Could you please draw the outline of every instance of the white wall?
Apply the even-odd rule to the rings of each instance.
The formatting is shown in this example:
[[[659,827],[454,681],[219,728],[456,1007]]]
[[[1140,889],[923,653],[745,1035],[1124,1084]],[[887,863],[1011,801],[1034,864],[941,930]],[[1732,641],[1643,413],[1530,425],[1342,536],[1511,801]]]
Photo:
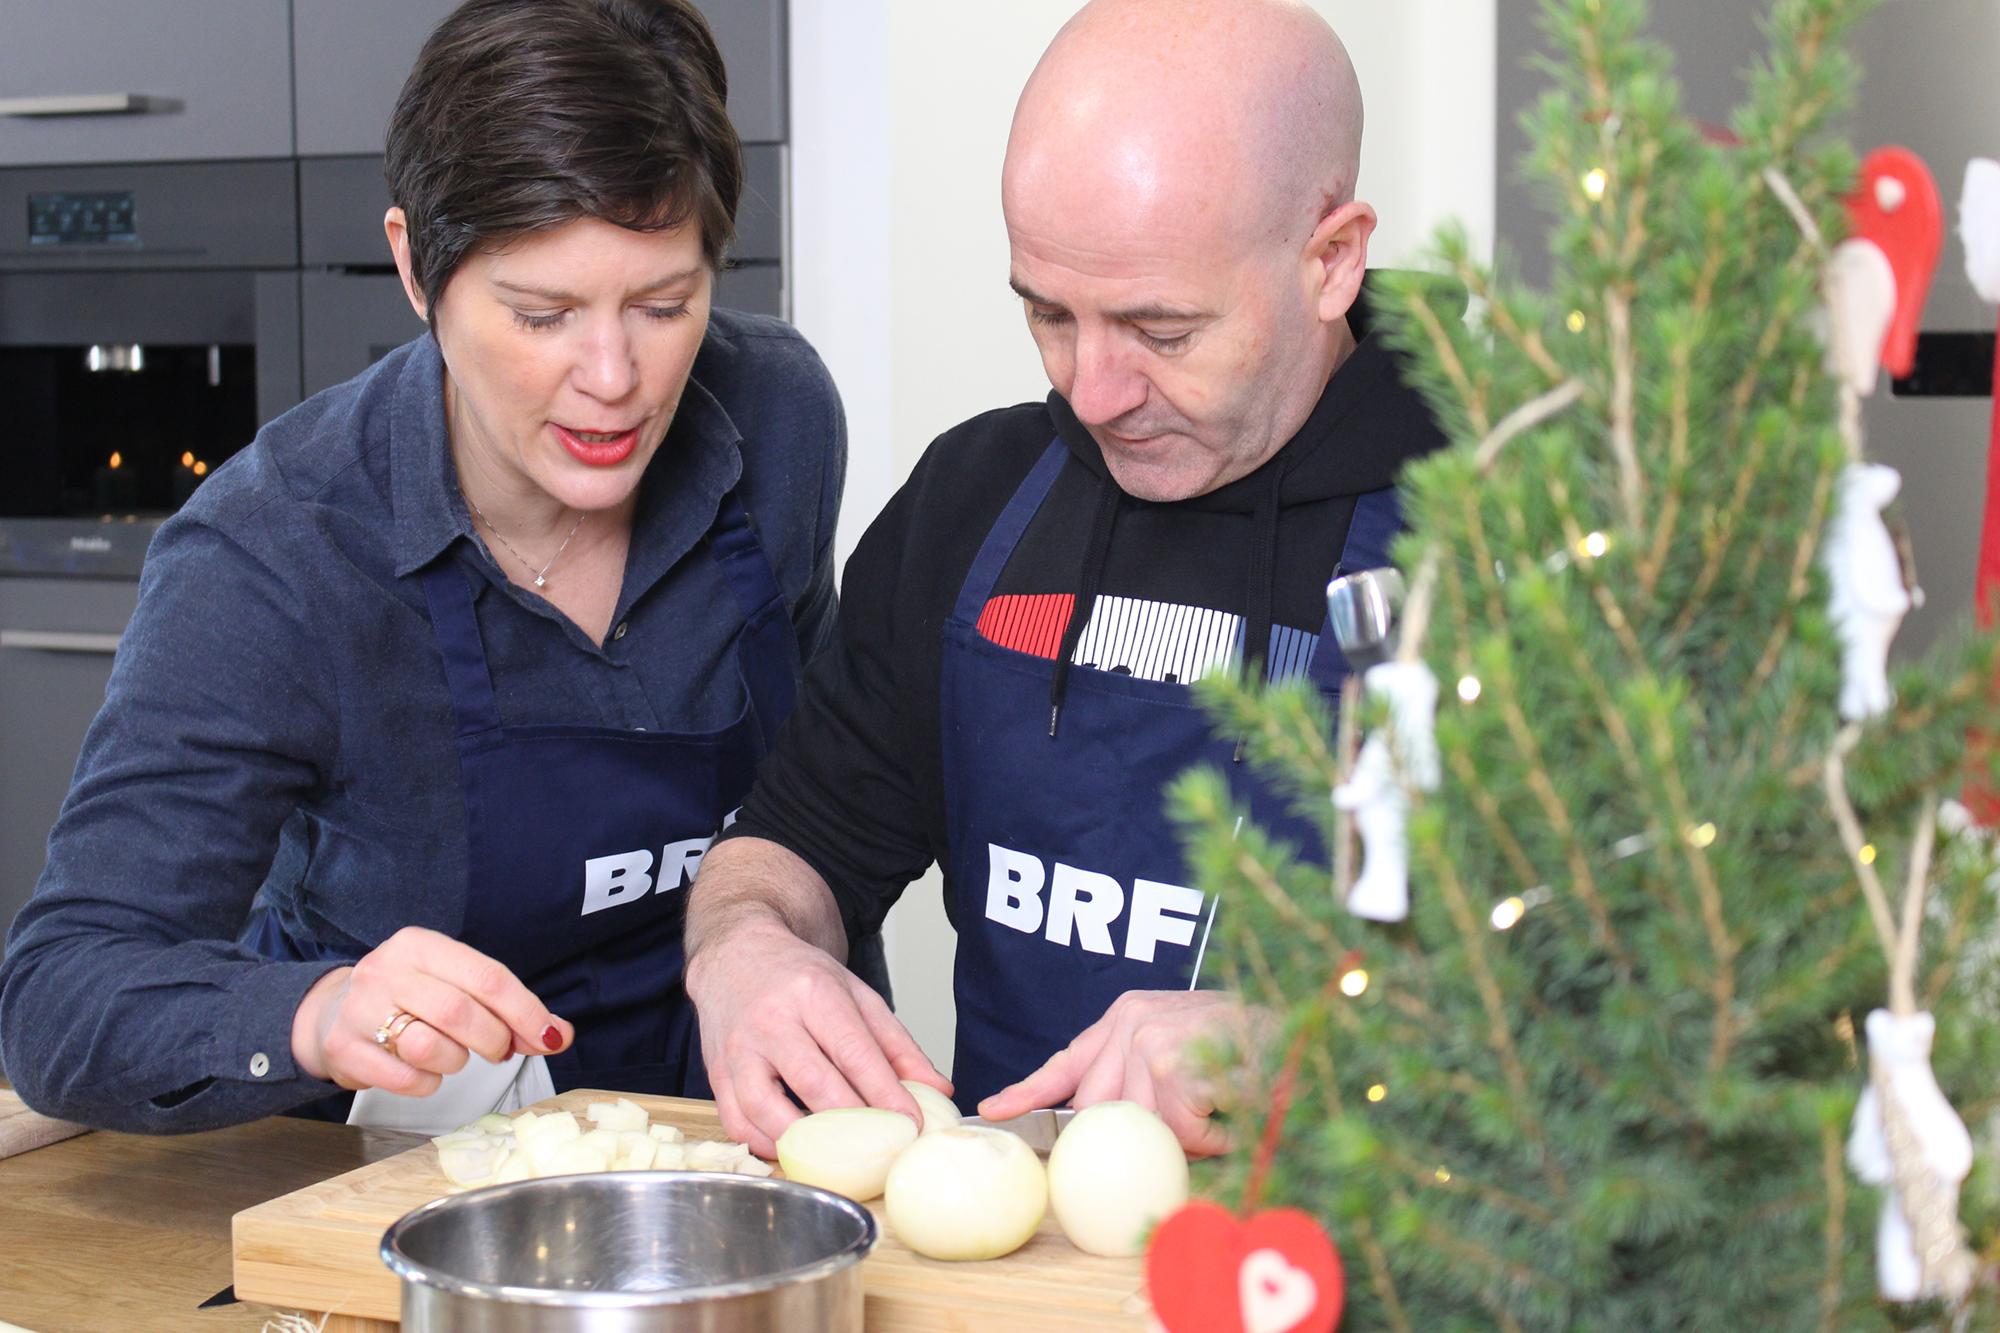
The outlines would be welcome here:
[[[795,321],[826,357],[848,404],[851,462],[840,542],[842,557],[934,436],[976,412],[1045,395],[1048,387],[1016,301],[1006,287],[1008,254],[999,205],[999,171],[1015,99],[1044,47],[1077,6],[1077,0],[792,0],[792,302]],[[1456,215],[1490,249],[1494,182],[1494,0],[1313,0],[1349,45],[1362,82],[1368,120],[1358,192],[1382,213],[1373,263],[1412,263],[1437,222]],[[953,946],[934,873],[911,889],[891,918],[890,954],[900,1014],[935,1061],[948,1062],[952,1034],[948,967]]]

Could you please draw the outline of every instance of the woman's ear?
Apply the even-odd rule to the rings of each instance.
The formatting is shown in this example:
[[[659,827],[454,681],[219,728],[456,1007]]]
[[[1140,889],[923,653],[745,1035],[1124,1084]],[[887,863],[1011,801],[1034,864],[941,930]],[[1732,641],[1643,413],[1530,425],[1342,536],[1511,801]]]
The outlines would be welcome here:
[[[428,322],[427,303],[413,276],[406,215],[400,207],[391,207],[384,216],[385,231],[406,295],[419,318]]]
[[[1357,298],[1366,272],[1368,242],[1377,224],[1377,215],[1371,205],[1355,200],[1334,210],[1321,219],[1307,242],[1304,255],[1309,293],[1314,297],[1319,320],[1328,324],[1345,316]]]

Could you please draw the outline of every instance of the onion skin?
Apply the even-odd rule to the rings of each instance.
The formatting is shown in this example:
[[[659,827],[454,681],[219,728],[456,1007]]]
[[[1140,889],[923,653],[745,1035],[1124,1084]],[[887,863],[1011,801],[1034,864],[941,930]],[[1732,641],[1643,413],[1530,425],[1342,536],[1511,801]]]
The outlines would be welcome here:
[[[891,1166],[897,1155],[918,1138],[918,1127],[912,1119],[896,1112],[873,1108],[843,1108],[807,1115],[789,1126],[776,1142],[780,1166],[790,1180],[841,1194],[859,1203],[881,1196]]]
[[[970,1261],[994,1259],[1017,1250],[1034,1235],[1047,1211],[1048,1180],[1041,1162],[1021,1138],[1001,1130],[958,1126],[927,1131],[897,1157],[887,1177],[885,1209],[895,1235],[916,1252],[937,1260]]]
[[[1080,1250],[1113,1258],[1140,1255],[1152,1227],[1187,1200],[1189,1179],[1186,1157],[1176,1138],[1155,1113],[1129,1100],[1100,1103],[1078,1113],[1058,1138],[1048,1160],[1050,1205],[1066,1235]]]

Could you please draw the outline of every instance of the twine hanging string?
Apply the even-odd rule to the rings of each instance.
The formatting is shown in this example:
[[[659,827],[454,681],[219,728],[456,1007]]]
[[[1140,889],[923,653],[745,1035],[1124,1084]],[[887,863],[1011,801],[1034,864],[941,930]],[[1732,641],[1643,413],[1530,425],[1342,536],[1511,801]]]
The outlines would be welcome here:
[[[1824,760],[1823,781],[1839,835],[1855,871],[1889,969],[1889,1011],[1904,1019],[1918,1013],[1915,985],[1921,927],[1934,850],[1938,808],[1937,792],[1925,792],[1910,849],[1900,917],[1893,913],[1845,783],[1845,761],[1862,740],[1863,723],[1848,722],[1837,735]],[[1913,1232],[1915,1253],[1925,1282],[1954,1302],[1962,1301],[1976,1280],[1978,1265],[1956,1211],[1956,1191],[1947,1191],[1930,1165],[1893,1088],[1886,1063],[1871,1056],[1870,1071],[1896,1187]],[[1768,164],[1761,176],[1823,263],[1822,273],[1831,273],[1830,254],[1819,226],[1786,176]],[[1837,373],[1838,427],[1849,465],[1865,460],[1861,394],[1844,373]],[[1822,293],[1832,365],[1847,366],[1844,331],[1823,277]]]

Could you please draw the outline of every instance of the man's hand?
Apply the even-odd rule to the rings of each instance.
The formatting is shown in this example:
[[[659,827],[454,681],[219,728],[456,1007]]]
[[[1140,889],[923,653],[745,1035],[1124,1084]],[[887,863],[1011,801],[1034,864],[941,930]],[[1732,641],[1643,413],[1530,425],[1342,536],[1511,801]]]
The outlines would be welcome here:
[[[1157,1112],[1191,1156],[1210,1156],[1228,1150],[1228,1136],[1208,1119],[1215,1108],[1212,1086],[1193,1067],[1194,1048],[1206,1039],[1248,1043],[1258,1026],[1255,1013],[1233,996],[1213,991],[1132,991],[1121,995],[1098,1021],[1026,1079],[982,1101],[978,1114],[989,1120],[1003,1120],[1066,1101],[1079,1108],[1110,1100],[1130,1100]]]
[[[575,1035],[570,1025],[553,1015],[504,965],[447,936],[417,927],[405,927],[351,966],[326,973],[307,991],[294,1015],[291,1044],[295,1062],[309,1075],[351,1089],[374,1087],[405,1096],[426,1096],[438,1090],[442,1077],[462,1069],[473,1050],[496,1064],[516,1053],[545,1054],[565,1049]],[[413,1017],[394,1041],[395,1054],[375,1042],[374,1032],[399,1013]]]
[[[690,907],[690,954],[685,985],[698,1010],[706,1069],[726,1133],[765,1158],[775,1157],[775,1139],[802,1114],[784,1092],[787,1086],[812,1110],[868,1105],[900,1112],[922,1124],[921,1110],[899,1080],[910,1077],[948,1094],[951,1089],[881,998],[821,944],[802,937],[787,917],[802,912],[807,935],[844,948],[845,937],[826,885],[802,860],[775,844],[746,837],[723,843],[706,858]]]

